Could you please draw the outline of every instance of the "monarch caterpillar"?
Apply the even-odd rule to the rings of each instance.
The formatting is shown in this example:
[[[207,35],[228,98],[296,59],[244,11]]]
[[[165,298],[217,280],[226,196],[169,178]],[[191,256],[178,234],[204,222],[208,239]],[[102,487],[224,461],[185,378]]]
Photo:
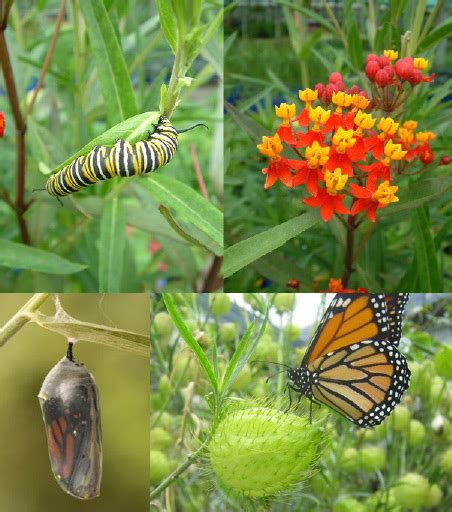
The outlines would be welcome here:
[[[123,139],[119,139],[114,146],[110,147],[96,145],[87,155],[80,156],[57,172],[49,176],[46,186],[46,190],[51,196],[60,197],[76,192],[85,187],[98,181],[107,180],[117,176],[125,177],[149,173],[167,164],[175,155],[178,145],[178,134],[188,131],[202,124],[196,125],[185,130],[177,130],[166,117],[162,115],[155,126],[155,131],[149,134],[148,139],[131,144]]]
[[[70,341],[66,356],[53,367],[46,377],[38,395],[46,431],[51,469],[60,487],[69,494],[80,499],[91,499],[99,496],[102,471],[102,449],[99,396],[94,378],[82,363],[75,361],[72,354],[72,345]]]
[[[398,350],[401,334],[402,316],[409,294],[376,295],[356,294],[336,294],[326,311],[300,366],[287,371],[289,388],[306,396],[313,402],[326,404],[360,427],[368,427],[380,424],[392,411],[400,401],[409,384],[410,372],[405,358]]]

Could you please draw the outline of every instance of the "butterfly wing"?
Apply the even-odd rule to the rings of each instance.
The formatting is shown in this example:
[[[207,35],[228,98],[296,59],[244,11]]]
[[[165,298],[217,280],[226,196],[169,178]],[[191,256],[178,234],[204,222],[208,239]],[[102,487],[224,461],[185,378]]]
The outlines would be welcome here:
[[[408,386],[410,374],[405,357],[390,342],[398,336],[390,334],[386,297],[382,294],[337,294],[327,309],[301,365],[307,370],[311,386],[310,396],[334,409],[361,427],[377,425],[395,408]],[[392,311],[392,321],[401,333],[401,310],[406,303],[407,298],[391,296],[388,301]]]
[[[388,324],[389,330],[387,334],[387,339],[392,345],[397,346],[399,344],[402,332],[402,320],[405,307],[409,299],[409,293],[400,293],[398,294],[391,294],[385,295],[385,299],[388,317]]]
[[[387,341],[362,342],[357,346],[348,346],[330,355],[326,354],[315,360],[307,369],[316,376],[312,388],[312,394],[315,399],[327,405],[346,417],[360,427],[367,427],[379,424],[388,416],[400,401],[409,383],[410,372],[405,357]]]
[[[307,366],[321,356],[367,340],[382,341],[386,339],[388,328],[388,320],[385,300],[383,294],[336,294],[326,311],[317,329],[312,342],[302,362],[302,366]]]

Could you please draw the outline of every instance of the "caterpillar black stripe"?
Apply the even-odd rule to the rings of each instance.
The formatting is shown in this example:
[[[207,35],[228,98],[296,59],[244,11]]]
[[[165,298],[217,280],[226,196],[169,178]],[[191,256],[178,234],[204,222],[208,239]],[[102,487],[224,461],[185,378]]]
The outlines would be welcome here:
[[[193,129],[198,124],[186,130],[176,130],[165,116],[160,116],[154,132],[150,134],[148,139],[132,144],[122,139],[118,140],[113,147],[96,146],[86,155],[81,156],[48,178],[46,189],[51,196],[63,196],[73,193],[98,181],[107,180],[117,176],[125,177],[149,173],[166,164],[174,157],[178,146],[178,134]]]

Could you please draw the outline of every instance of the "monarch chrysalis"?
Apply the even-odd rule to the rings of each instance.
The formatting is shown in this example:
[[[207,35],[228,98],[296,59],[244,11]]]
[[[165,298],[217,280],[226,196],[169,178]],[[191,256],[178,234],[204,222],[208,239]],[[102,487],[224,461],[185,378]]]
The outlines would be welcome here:
[[[56,173],[49,176],[46,186],[47,192],[53,196],[65,196],[98,181],[107,180],[117,176],[127,177],[151,172],[162,166],[166,165],[174,156],[178,146],[178,134],[192,129],[198,124],[186,130],[176,130],[165,116],[160,116],[154,132],[149,135],[148,139],[132,144],[120,138],[113,147],[95,146],[88,154],[79,157]]]
[[[51,469],[58,483],[63,490],[76,498],[91,499],[99,496],[102,471],[102,450],[99,397],[97,387],[93,376],[81,363],[74,360],[72,353],[72,345],[70,341],[66,356],[53,367],[45,378],[38,396],[41,408],[46,431]]]

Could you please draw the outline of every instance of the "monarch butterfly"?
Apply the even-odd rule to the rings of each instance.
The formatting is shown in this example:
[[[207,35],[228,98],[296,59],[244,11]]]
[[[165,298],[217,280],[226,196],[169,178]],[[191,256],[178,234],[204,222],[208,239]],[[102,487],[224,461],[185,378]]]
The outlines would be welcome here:
[[[99,399],[97,387],[93,376],[81,363],[74,360],[72,352],[72,343],[69,343],[67,354],[50,370],[43,383],[38,396],[41,408],[46,431],[51,469],[60,487],[69,494],[79,499],[91,499],[99,496],[102,471],[102,448]]]
[[[410,372],[405,358],[396,348],[400,340],[402,316],[405,305],[408,300],[408,294],[388,295],[346,294],[336,294],[326,311],[299,368],[291,368],[287,371],[289,388],[307,396],[314,403],[320,402],[327,405],[361,427],[368,427],[380,424],[392,411],[400,401],[409,384]]]
[[[67,195],[76,192],[85,187],[98,181],[107,180],[117,176],[125,177],[149,173],[166,164],[174,157],[178,146],[178,134],[193,129],[201,123],[184,130],[176,130],[165,116],[160,116],[154,132],[150,134],[147,140],[139,141],[133,145],[120,138],[113,147],[95,146],[88,154],[79,157],[56,173],[49,176],[46,186],[48,194],[58,197]]]

